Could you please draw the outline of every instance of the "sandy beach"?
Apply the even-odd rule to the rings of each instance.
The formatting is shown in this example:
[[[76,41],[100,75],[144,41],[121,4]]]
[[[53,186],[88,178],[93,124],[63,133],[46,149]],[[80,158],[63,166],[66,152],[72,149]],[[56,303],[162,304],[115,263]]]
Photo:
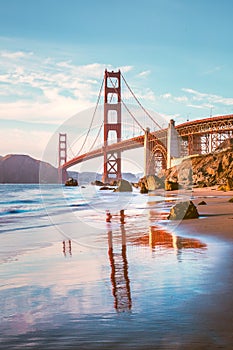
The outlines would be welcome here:
[[[199,220],[183,220],[178,228],[181,230],[185,230],[188,228],[193,233],[197,233],[201,234],[206,235],[216,236],[222,239],[226,239],[233,240],[233,203],[229,202],[229,199],[233,198],[233,191],[223,192],[225,191],[218,191],[215,186],[212,188],[194,188],[191,195],[195,198],[191,198],[193,202],[197,207],[199,213],[202,218]],[[197,205],[202,201],[206,202],[206,205]]]
[[[125,224],[119,225],[119,216],[113,216],[112,227],[97,213],[95,219],[101,221],[102,229],[88,225],[81,220],[78,225],[63,214],[59,232],[57,224],[49,223],[49,219],[43,218],[43,225],[27,229],[8,233],[0,235],[1,251],[1,335],[2,349],[89,349],[180,349],[232,349],[233,337],[233,285],[232,281],[233,261],[233,203],[228,202],[233,196],[233,192],[224,192],[211,188],[193,189],[191,198],[199,210],[200,218],[180,221],[172,233],[167,232],[166,227],[157,225],[148,221],[148,214],[139,214],[126,210]],[[151,233],[155,236],[152,246],[149,237]],[[204,200],[207,205],[197,205]],[[56,222],[59,222],[60,215],[56,215]],[[123,241],[126,246],[123,250]]]

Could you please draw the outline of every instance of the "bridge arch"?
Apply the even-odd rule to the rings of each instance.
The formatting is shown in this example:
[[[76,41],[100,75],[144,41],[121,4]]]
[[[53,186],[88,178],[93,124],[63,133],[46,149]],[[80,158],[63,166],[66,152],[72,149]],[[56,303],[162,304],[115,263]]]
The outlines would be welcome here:
[[[158,141],[155,141],[153,146],[150,152],[149,162],[148,166],[149,172],[149,174],[157,174],[162,170],[166,170],[167,166],[167,150],[163,143],[157,140]]]

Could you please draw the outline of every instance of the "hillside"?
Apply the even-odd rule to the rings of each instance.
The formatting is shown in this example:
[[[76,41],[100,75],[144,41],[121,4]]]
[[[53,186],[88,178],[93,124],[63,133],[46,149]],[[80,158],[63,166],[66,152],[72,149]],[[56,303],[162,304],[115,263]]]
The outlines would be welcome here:
[[[0,158],[0,183],[40,183],[38,182],[47,183],[56,183],[58,180],[58,176],[57,169],[48,163],[35,159],[29,156],[25,155],[11,154]]]
[[[198,187],[206,187],[218,185],[219,186],[224,186],[233,187],[233,148],[229,146],[229,148],[221,151],[221,150],[212,154],[203,155],[190,157],[191,158],[186,159],[179,165],[167,170],[166,173],[166,178],[170,181],[178,181],[180,185],[188,186],[192,185]]]

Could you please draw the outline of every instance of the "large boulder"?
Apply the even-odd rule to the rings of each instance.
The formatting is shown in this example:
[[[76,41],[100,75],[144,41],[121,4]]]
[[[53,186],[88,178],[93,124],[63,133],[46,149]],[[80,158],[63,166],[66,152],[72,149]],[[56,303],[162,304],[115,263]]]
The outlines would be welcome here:
[[[181,202],[176,204],[176,205],[171,208],[170,213],[168,217],[169,220],[176,220],[189,219],[198,218],[199,216],[199,214],[196,207],[193,203],[192,201],[184,201],[186,202]]]
[[[118,188],[115,189],[114,192],[132,192],[133,188],[132,190],[132,186],[131,183],[126,180],[122,179],[123,180],[119,180],[118,184]]]
[[[144,182],[143,181],[140,185],[140,193],[143,194],[147,194],[148,193],[148,189],[146,187]]]
[[[178,182],[175,182],[167,180],[165,182],[165,190],[168,191],[178,190],[179,189],[179,185]]]
[[[144,177],[140,179],[139,183],[140,187],[145,186],[145,188],[149,191],[155,191],[153,190],[164,188],[164,184],[163,180],[158,177],[159,176],[153,175],[147,175],[149,176],[144,176]]]

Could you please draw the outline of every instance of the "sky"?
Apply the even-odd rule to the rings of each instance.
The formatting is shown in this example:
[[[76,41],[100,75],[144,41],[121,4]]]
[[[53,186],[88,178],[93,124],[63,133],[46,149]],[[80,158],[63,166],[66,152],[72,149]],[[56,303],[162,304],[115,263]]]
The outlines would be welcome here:
[[[79,136],[81,119],[87,129],[88,123],[83,112],[95,107],[105,69],[112,70],[120,69],[132,90],[146,109],[159,113],[166,122],[173,117],[177,125],[183,122],[218,115],[232,114],[233,108],[233,35],[232,22],[233,4],[232,0],[123,0],[114,1],[110,0],[0,0],[0,155],[16,153],[29,155],[42,160],[49,141],[75,115],[80,116],[74,130]]]

